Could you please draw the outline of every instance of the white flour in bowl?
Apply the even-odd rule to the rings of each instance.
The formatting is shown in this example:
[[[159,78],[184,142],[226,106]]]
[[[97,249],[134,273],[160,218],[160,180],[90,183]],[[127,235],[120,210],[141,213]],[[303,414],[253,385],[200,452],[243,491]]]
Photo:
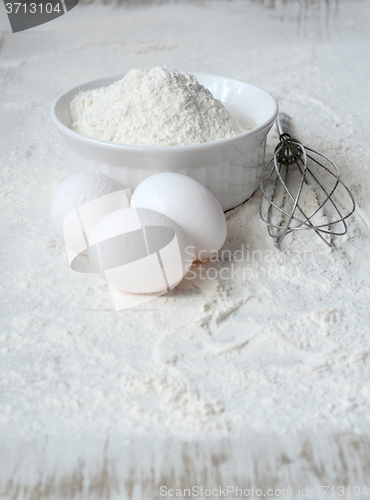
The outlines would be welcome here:
[[[186,145],[209,142],[232,137],[247,131],[249,127],[231,116],[220,101],[214,98],[210,91],[200,84],[193,75],[165,67],[157,67],[149,70],[138,69],[129,71],[124,78],[107,87],[81,92],[71,101],[70,108],[73,121],[71,129],[84,135],[100,140],[122,144],[148,146],[165,146]]]

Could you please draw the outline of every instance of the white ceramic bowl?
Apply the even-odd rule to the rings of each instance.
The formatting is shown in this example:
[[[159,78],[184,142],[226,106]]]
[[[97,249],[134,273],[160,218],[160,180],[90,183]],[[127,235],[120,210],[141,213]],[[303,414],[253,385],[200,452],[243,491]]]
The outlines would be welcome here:
[[[279,109],[274,98],[263,90],[250,84],[237,80],[215,75],[195,73],[198,81],[211,91],[214,96],[219,99],[233,116],[252,126],[252,130],[231,138],[207,143],[183,146],[153,147],[124,145],[106,142],[90,138],[69,129],[72,122],[69,106],[71,100],[80,91],[107,86],[120,79],[125,75],[109,77],[92,81],[73,88],[59,96],[54,102],[51,109],[52,120],[61,134],[65,143],[66,157],[66,166],[69,174],[89,170],[99,171],[110,176],[125,188],[129,188],[133,191],[143,179],[156,173],[169,171],[181,173],[192,177],[200,182],[213,192],[225,211],[234,207],[249,198],[258,187],[260,174],[264,163],[266,137],[276,118]]]

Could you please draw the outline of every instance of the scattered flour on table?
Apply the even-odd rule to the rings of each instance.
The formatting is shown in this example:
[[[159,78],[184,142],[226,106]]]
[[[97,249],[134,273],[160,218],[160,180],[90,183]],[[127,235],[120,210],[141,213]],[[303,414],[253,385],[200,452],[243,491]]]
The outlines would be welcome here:
[[[231,116],[220,101],[214,98],[210,91],[200,84],[193,75],[165,67],[157,67],[149,70],[135,69],[129,71],[124,78],[106,87],[81,92],[69,103],[73,122],[70,129],[95,139],[122,144],[149,146],[165,146],[186,145],[209,142],[232,137],[247,131],[249,127]]]

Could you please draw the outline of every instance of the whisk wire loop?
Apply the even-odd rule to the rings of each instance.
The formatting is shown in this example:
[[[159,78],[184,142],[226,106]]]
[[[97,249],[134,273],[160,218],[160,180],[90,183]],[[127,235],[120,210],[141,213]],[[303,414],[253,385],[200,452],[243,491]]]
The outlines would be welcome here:
[[[288,130],[289,116],[280,112],[277,122],[280,141],[275,150],[274,156],[264,167],[260,178],[261,198],[259,210],[261,218],[268,225],[268,234],[275,239],[275,244],[279,246],[283,238],[292,231],[312,229],[328,246],[333,246],[331,236],[345,235],[348,229],[346,219],[355,211],[355,200],[349,189],[341,180],[339,170],[336,164],[325,155],[303,145],[296,139],[292,138]],[[334,199],[334,193],[340,185],[348,195],[352,207],[344,214]],[[308,215],[299,201],[305,185],[316,201],[317,207]],[[333,186],[327,188],[317,172],[309,165],[308,161],[324,174],[329,174],[334,180]],[[298,176],[293,172],[300,173],[300,180],[293,185],[289,177],[293,176],[293,181]],[[337,224],[342,224],[342,231],[337,228]],[[264,209],[264,203],[268,204],[267,212]],[[329,211],[334,212],[335,216],[330,217]],[[265,175],[269,168],[271,169],[264,181]],[[332,169],[325,165],[324,160],[332,167]]]

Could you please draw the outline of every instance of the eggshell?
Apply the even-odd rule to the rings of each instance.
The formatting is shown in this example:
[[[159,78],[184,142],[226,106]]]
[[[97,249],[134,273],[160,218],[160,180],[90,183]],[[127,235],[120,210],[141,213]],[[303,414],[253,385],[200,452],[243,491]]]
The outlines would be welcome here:
[[[89,257],[92,265],[99,274],[113,287],[126,292],[135,293],[150,293],[165,292],[176,286],[182,279],[188,271],[194,259],[194,248],[191,240],[182,228],[175,222],[163,214],[147,209],[126,208],[115,211],[101,220],[93,230],[89,238]]]
[[[226,238],[227,227],[225,217],[221,205],[213,194],[204,186],[192,178],[178,173],[166,172],[153,175],[141,182],[134,192],[131,202],[131,206],[152,209],[164,214],[169,217],[182,227],[191,239],[195,247],[196,260],[205,260],[221,248]]]
[[[87,253],[86,238],[98,222],[112,211],[129,206],[129,198],[127,190],[123,190],[122,186],[106,175],[96,171],[90,171],[72,174],[61,182],[54,193],[51,204],[51,217],[53,225],[58,236],[66,245],[77,253]]]

